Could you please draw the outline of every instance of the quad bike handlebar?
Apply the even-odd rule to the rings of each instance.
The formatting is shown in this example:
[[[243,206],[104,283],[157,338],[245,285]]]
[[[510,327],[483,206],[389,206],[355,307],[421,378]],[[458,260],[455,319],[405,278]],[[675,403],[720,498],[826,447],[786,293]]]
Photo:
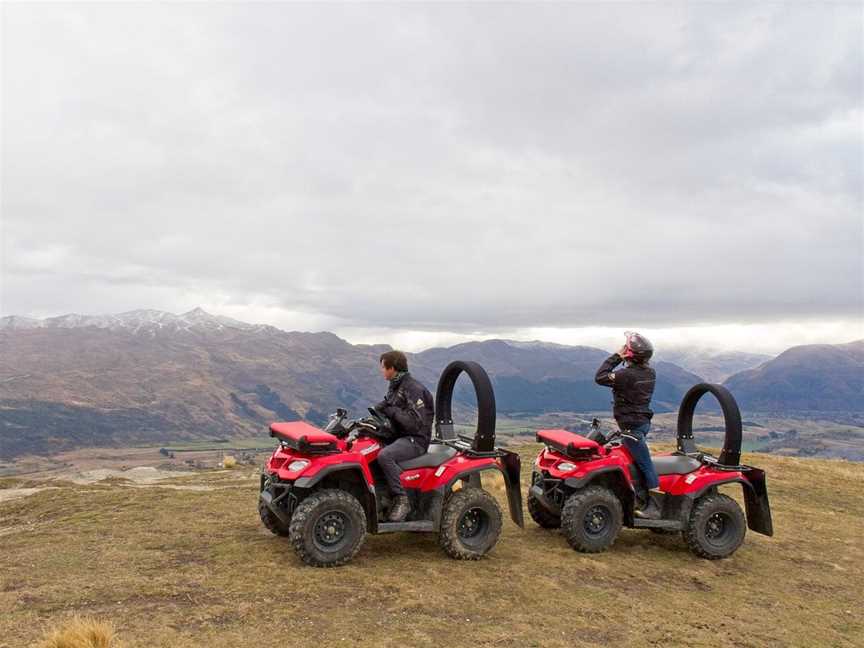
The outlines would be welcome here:
[[[350,431],[350,428],[353,421],[347,420],[346,422],[347,410],[341,408],[337,408],[336,412],[330,415],[329,420],[324,429],[324,431],[334,435],[338,438],[345,438]]]
[[[600,421],[597,417],[592,419],[590,432],[585,437],[596,442],[602,446],[607,447],[611,445],[620,444],[621,431],[616,429],[609,433],[608,435],[603,433],[600,428]]]
[[[392,437],[392,429],[389,419],[375,408],[368,408],[370,416],[357,419],[347,419],[347,411],[343,408],[337,408],[336,412],[330,415],[328,424],[323,430],[341,439],[347,439],[349,446],[358,438],[362,436],[367,436],[382,440],[386,440]]]

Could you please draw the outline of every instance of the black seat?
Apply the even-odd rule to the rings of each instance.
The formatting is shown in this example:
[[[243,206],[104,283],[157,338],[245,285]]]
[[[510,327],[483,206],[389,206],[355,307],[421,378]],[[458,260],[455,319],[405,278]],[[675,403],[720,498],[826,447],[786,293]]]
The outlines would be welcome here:
[[[435,467],[439,466],[447,461],[457,454],[457,451],[449,446],[439,443],[431,443],[426,453],[415,458],[401,462],[399,464],[403,471],[413,469]]]
[[[681,474],[687,474],[696,470],[702,465],[700,461],[692,457],[684,455],[670,455],[668,456],[652,456],[652,462],[658,475]]]

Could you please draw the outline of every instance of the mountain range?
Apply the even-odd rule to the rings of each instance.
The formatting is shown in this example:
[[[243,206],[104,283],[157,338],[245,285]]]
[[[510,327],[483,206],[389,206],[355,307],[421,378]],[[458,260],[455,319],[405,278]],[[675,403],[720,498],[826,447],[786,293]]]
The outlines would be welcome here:
[[[741,406],[754,410],[770,412],[864,412],[864,339],[850,343],[835,345],[806,345],[793,347],[755,368],[742,371],[728,378],[724,383],[736,396]]]
[[[337,406],[359,415],[387,389],[378,372],[378,357],[390,346],[352,344],[331,333],[288,332],[267,325],[254,325],[207,313],[200,308],[180,315],[145,309],[111,316],[69,315],[41,320],[13,316],[0,319],[0,458],[81,447],[163,443],[178,440],[260,435],[269,421],[304,419],[320,425]],[[609,352],[591,347],[490,339],[408,354],[412,373],[434,392],[440,370],[454,358],[480,361],[493,379],[499,413],[516,417],[552,411],[607,411],[610,403],[609,391],[593,383],[593,373]],[[805,409],[840,406],[845,399],[831,395],[837,360],[826,349],[801,347],[728,379],[740,401],[787,408],[806,384],[820,385],[818,394],[806,399]],[[675,410],[685,390],[702,379],[698,374],[661,358],[654,363],[658,376],[653,408],[658,412]],[[861,393],[860,380],[855,382],[855,367],[862,368],[861,357],[840,350],[839,355],[849,358],[846,399]],[[457,386],[457,410],[470,411],[474,395],[464,377]],[[787,395],[783,369],[793,351],[795,375]],[[825,363],[807,360],[814,355],[831,357]],[[808,367],[814,367],[819,377],[806,378]]]
[[[679,365],[700,376],[708,382],[721,383],[731,376],[743,370],[754,368],[772,359],[771,355],[733,351],[723,351],[701,348],[675,348],[677,349],[661,350],[657,358]]]

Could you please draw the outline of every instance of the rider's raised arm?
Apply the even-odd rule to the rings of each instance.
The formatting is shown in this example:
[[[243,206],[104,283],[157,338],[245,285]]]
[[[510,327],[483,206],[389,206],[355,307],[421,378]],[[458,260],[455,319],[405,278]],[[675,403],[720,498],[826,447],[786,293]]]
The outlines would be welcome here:
[[[606,359],[595,374],[595,382],[600,385],[612,387],[615,385],[615,375],[614,370],[623,360],[621,356],[617,353],[614,353]]]

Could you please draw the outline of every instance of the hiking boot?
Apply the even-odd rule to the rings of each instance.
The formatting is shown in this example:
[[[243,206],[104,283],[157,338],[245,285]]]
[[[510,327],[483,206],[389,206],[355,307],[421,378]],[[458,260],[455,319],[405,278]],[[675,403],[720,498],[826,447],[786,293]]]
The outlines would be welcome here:
[[[647,504],[634,511],[634,515],[638,518],[656,520],[661,519],[662,513],[659,507],[650,495],[647,499]]]
[[[406,495],[402,495],[396,497],[388,518],[389,522],[403,522],[407,517],[411,510],[410,501]]]

